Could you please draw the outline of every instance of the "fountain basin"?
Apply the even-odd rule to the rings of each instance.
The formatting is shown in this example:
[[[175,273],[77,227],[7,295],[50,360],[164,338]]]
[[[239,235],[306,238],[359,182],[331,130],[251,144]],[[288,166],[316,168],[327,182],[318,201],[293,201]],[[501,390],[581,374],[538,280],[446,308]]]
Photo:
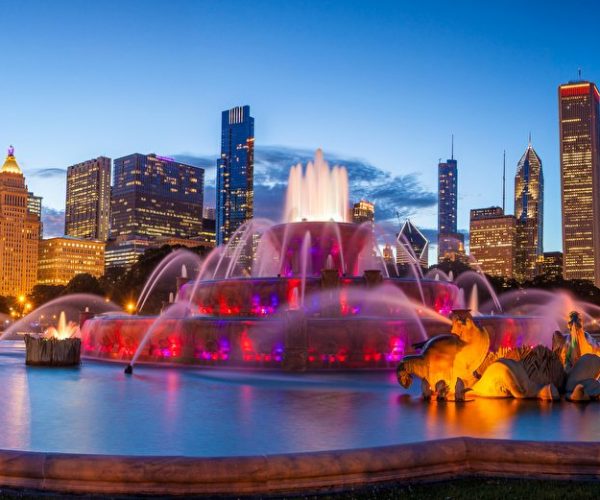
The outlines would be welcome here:
[[[267,317],[287,308],[292,299],[295,288],[301,297],[302,279],[295,277],[272,277],[270,278],[234,278],[223,280],[205,280],[198,283],[188,282],[181,288],[180,297],[185,300],[190,300],[198,309],[200,313],[212,316],[226,317],[230,316],[253,317]],[[449,313],[458,294],[458,289],[454,284],[444,281],[422,280],[420,284],[423,294],[424,305],[440,313]],[[364,276],[340,276],[337,285],[339,299],[339,316],[352,316],[361,312],[361,301],[353,298],[345,298],[344,293],[355,291],[368,285]],[[383,277],[382,284],[393,286],[415,304],[421,304],[421,293],[417,281],[413,279]],[[318,302],[323,286],[321,277],[307,277],[305,283],[306,309],[317,311],[319,306]],[[386,315],[393,315],[393,310]]]
[[[293,325],[285,315],[272,319],[263,319],[250,317],[220,318],[201,316],[161,319],[137,360],[144,362],[159,363],[194,364],[204,366],[263,368],[282,369],[287,351],[295,348],[288,334]],[[307,370],[332,369],[357,369],[394,368],[404,354],[411,351],[414,339],[425,340],[416,321],[400,318],[360,317],[336,318],[307,317],[304,321]],[[156,317],[124,316],[96,317],[86,322],[82,331],[82,353],[84,357],[125,361],[131,360],[143,337],[156,321]],[[423,327],[433,334],[446,332],[448,328],[447,324],[423,318]]]
[[[579,406],[563,401],[550,403],[534,400],[478,400],[462,405],[443,403],[422,404],[417,387],[405,391],[399,388],[394,374],[383,372],[350,372],[291,374],[255,371],[156,369],[138,365],[132,376],[125,376],[118,365],[88,361],[78,370],[26,370],[22,343],[3,344],[0,353],[0,375],[6,400],[0,407],[0,485],[65,492],[184,494],[251,493],[262,494],[336,487],[342,489],[382,481],[430,480],[479,474],[566,478],[597,478],[600,474],[600,430],[596,423],[600,417],[600,405]]]

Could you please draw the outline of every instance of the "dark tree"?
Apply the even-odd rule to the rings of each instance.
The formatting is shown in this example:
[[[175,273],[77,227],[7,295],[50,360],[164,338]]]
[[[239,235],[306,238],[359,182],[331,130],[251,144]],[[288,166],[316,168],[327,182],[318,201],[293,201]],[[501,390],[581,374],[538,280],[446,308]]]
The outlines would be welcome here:
[[[38,284],[34,286],[34,287],[29,297],[30,302],[32,303],[35,308],[58,297],[64,292],[65,286],[61,285],[50,285]]]
[[[93,294],[103,296],[105,295],[105,290],[101,287],[98,278],[86,273],[75,275],[62,291],[62,295],[81,293]]]

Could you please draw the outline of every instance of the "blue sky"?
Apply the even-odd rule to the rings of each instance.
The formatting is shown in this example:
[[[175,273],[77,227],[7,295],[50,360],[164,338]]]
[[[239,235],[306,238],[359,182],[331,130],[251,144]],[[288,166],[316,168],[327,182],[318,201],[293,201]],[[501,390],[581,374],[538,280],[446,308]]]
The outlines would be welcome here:
[[[305,151],[321,147],[337,159],[359,160],[395,177],[417,179],[419,193],[435,193],[438,159],[450,156],[450,134],[455,133],[455,155],[459,162],[459,227],[468,228],[468,209],[501,203],[502,150],[507,149],[508,207],[512,210],[513,175],[531,130],[534,147],[543,160],[545,179],[545,250],[561,249],[557,105],[557,85],[575,78],[580,67],[585,78],[600,82],[600,57],[597,34],[600,6],[594,2],[390,2],[266,1],[241,1],[1,2],[3,27],[0,43],[4,60],[0,67],[0,144],[13,144],[31,189],[44,197],[45,206],[60,211],[64,204],[64,167],[100,154],[115,157],[137,152],[199,157],[210,180],[219,146],[220,111],[235,105],[250,104],[256,123],[256,146]],[[423,229],[436,227],[436,205],[421,203],[406,211]]]

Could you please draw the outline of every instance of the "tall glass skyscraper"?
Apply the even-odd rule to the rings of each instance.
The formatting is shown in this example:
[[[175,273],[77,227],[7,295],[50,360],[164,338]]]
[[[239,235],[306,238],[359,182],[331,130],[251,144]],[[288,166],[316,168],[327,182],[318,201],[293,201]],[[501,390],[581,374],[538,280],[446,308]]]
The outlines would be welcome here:
[[[222,116],[221,156],[217,162],[216,225],[216,245],[227,243],[236,230],[245,222],[253,217],[253,206],[254,192],[253,185],[254,163],[254,118],[250,116],[250,106],[242,106],[223,111]]]
[[[517,221],[516,232],[517,240],[515,262],[515,276],[521,280],[529,280],[534,278],[538,272],[538,265],[543,256],[543,192],[544,184],[543,180],[542,161],[533,148],[530,142],[525,152],[518,163],[515,178],[515,190],[514,213]]]
[[[463,235],[458,233],[457,228],[457,208],[458,186],[458,174],[457,163],[452,154],[452,158],[438,164],[438,261],[451,260],[455,260],[464,254],[464,239]]]
[[[600,283],[600,94],[595,84],[590,82],[578,81],[559,86],[560,151],[564,279],[583,279],[593,281],[598,287]]]
[[[173,159],[152,154],[146,155],[136,153],[114,160],[114,182],[111,207],[111,238],[142,237],[150,239],[165,237],[189,238],[199,236],[202,230],[204,169],[178,162]]]

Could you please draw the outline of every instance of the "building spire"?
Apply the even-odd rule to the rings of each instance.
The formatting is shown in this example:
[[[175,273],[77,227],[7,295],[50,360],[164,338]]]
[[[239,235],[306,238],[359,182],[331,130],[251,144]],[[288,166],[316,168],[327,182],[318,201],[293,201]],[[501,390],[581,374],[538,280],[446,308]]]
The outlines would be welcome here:
[[[451,137],[451,159],[454,160],[454,134],[452,134]]]
[[[531,135],[531,130],[529,133],[528,143],[528,147],[531,147],[532,142]]]
[[[506,160],[505,149],[503,152],[503,167],[502,188],[502,209],[504,214],[505,214],[505,210],[506,180]]]
[[[14,156],[14,148],[11,144],[8,149],[7,156],[11,157]]]

